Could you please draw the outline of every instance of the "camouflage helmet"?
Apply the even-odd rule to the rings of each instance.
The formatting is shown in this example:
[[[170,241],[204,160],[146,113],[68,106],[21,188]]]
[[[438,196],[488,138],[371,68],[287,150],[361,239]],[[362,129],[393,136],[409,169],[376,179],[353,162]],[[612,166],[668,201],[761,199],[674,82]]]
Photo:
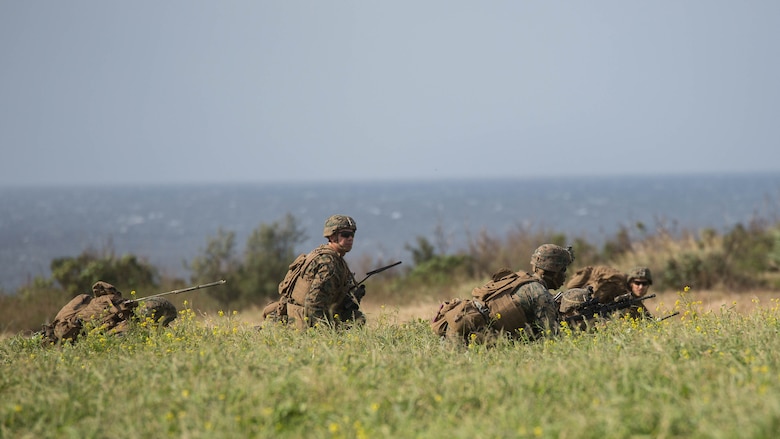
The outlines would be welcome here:
[[[151,297],[139,300],[139,305],[140,305],[136,311],[136,315],[143,319],[149,318],[156,322],[160,323],[164,326],[168,326],[173,320],[175,320],[178,314],[176,307],[169,301],[162,297]]]
[[[591,288],[574,288],[564,291],[561,295],[559,313],[566,314],[574,311],[584,303],[592,298],[593,292]]]
[[[650,269],[647,267],[637,266],[628,271],[627,276],[627,282],[630,284],[633,280],[638,279],[642,279],[647,280],[650,285],[654,284],[653,283],[652,276]]]
[[[329,237],[338,231],[346,229],[356,231],[356,224],[353,218],[345,215],[331,215],[326,221],[324,226],[323,237]]]
[[[112,284],[102,281],[97,281],[92,287],[92,292],[94,297],[99,297],[105,295],[116,295],[120,297],[122,296],[122,293],[117,290]]]
[[[574,256],[571,247],[566,248],[552,244],[543,244],[534,251],[531,258],[531,266],[553,272],[563,272],[574,260]]]

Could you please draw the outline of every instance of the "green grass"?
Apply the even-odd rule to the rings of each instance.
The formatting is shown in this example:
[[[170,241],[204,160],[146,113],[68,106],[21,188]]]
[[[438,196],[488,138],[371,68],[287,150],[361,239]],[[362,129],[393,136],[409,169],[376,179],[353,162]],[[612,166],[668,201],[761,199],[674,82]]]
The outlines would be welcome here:
[[[676,306],[681,316],[661,322],[614,321],[589,334],[564,331],[559,337],[531,343],[500,341],[492,346],[463,346],[436,338],[425,321],[398,323],[390,311],[371,321],[367,327],[342,332],[318,327],[305,332],[270,325],[259,331],[232,314],[202,320],[186,309],[170,328],[140,328],[123,337],[107,336],[96,330],[74,345],[41,348],[36,339],[17,336],[0,340],[0,438],[178,437],[199,438],[269,437],[348,438],[404,437],[449,438],[555,437],[560,438],[635,437],[772,438],[780,428],[780,307],[776,302],[759,305],[753,313],[741,314],[725,309],[703,313],[683,296]]]

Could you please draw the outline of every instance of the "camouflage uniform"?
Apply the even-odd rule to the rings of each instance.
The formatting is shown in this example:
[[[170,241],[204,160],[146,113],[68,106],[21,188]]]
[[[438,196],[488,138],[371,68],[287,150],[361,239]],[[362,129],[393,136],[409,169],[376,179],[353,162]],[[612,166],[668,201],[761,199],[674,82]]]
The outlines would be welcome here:
[[[546,327],[556,333],[559,326],[559,313],[558,306],[549,290],[558,289],[564,284],[567,267],[575,260],[571,248],[565,248],[552,244],[545,244],[538,247],[532,255],[530,263],[535,274],[538,278],[540,272],[548,272],[552,274],[556,284],[548,285],[548,281],[540,278],[539,282],[522,285],[514,294],[520,304],[523,308],[532,312],[533,321],[536,327],[536,332]]]
[[[288,320],[301,329],[320,323],[334,324],[346,321],[360,323],[366,322],[364,314],[358,309],[359,305],[351,293],[356,284],[353,274],[343,256],[328,244],[323,244],[315,249],[306,256],[306,264],[300,276],[296,281],[289,297],[283,297],[280,302],[283,309],[280,314],[286,314]],[[327,237],[344,230],[356,231],[356,223],[351,217],[340,215],[333,215],[326,220],[323,235]],[[276,310],[281,309],[277,305]]]
[[[296,325],[300,327],[311,326],[320,321],[333,322],[338,315],[339,320],[349,320],[355,317],[345,315],[344,303],[349,299],[349,292],[355,284],[354,278],[345,260],[327,245],[321,245],[310,253],[312,259],[297,282],[291,299],[287,305],[288,318],[296,318]]]
[[[527,322],[524,330],[526,334],[530,333],[532,337],[536,337],[542,334],[548,329],[556,333],[559,323],[557,306],[543,280],[539,279],[538,281],[523,284],[512,293],[513,298],[515,302],[526,314]]]

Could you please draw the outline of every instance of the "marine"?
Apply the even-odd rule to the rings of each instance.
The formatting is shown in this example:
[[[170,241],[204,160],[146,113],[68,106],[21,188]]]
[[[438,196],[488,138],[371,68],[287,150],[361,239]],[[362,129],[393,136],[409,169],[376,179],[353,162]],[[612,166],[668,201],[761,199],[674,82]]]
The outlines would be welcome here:
[[[161,297],[153,297],[137,301],[125,300],[120,292],[112,284],[102,281],[97,281],[92,287],[91,294],[81,294],[75,297],[59,311],[52,322],[42,327],[41,334],[43,344],[58,344],[64,342],[75,342],[90,326],[99,327],[111,334],[120,334],[126,332],[131,326],[132,322],[138,319],[150,318],[166,327],[177,317],[176,307],[169,301]]]
[[[560,288],[564,284],[567,268],[574,260],[574,255],[571,249],[552,244],[543,244],[534,251],[531,257],[531,273],[520,271],[514,272],[509,269],[502,269],[492,275],[490,282],[482,286],[472,289],[472,299],[453,299],[442,304],[431,322],[433,332],[445,338],[462,340],[468,343],[472,341],[483,341],[500,336],[533,340],[557,332],[559,325],[558,307],[550,291]]]
[[[639,298],[647,296],[649,289],[653,282],[651,270],[644,266],[637,266],[624,273],[617,269],[609,266],[599,265],[601,266],[587,266],[578,270],[567,283],[566,288],[573,291],[566,291],[563,296],[567,303],[561,302],[561,311],[570,316],[573,311],[574,304],[584,302],[586,293],[586,288],[590,288],[593,297],[601,303],[608,303],[629,293],[632,297]],[[617,317],[627,315],[633,318],[653,318],[652,314],[639,302],[628,309],[620,312]]]
[[[307,254],[301,255],[291,264],[285,277],[280,283],[278,289],[281,299],[266,306],[263,312],[263,319],[289,323],[300,329],[318,325],[339,326],[345,323],[351,324],[363,324],[367,320],[359,308],[359,299],[356,295],[357,291],[357,283],[344,257],[353,247],[357,226],[355,220],[347,215],[336,214],[326,218],[323,230],[323,236],[328,242],[317,247]],[[365,293],[361,289],[360,297]]]

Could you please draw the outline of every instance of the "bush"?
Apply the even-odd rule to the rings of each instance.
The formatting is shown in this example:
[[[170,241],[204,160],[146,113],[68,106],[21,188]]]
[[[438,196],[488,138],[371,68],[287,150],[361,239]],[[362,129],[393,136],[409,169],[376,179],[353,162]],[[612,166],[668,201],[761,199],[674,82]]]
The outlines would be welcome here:
[[[159,284],[159,273],[157,268],[131,254],[118,257],[111,251],[97,252],[89,249],[74,257],[55,258],[51,263],[52,279],[71,297],[79,294],[91,292],[91,287],[96,281],[101,280],[113,284],[121,291],[128,288],[135,289],[147,288],[156,289]]]
[[[412,268],[407,277],[407,282],[412,284],[419,283],[429,286],[436,285],[445,285],[451,283],[454,279],[471,278],[475,276],[471,269],[472,261],[470,257],[464,254],[456,255],[436,256]]]
[[[281,222],[275,222],[269,225],[261,224],[253,231],[248,239],[243,257],[236,256],[235,233],[219,229],[216,236],[208,239],[207,246],[203,253],[195,258],[190,265],[192,283],[212,282],[221,279],[228,281],[225,285],[209,290],[209,294],[222,305],[239,307],[262,304],[277,293],[277,286],[287,271],[288,266],[295,257],[295,246],[307,239],[292,215],[287,214]]]

